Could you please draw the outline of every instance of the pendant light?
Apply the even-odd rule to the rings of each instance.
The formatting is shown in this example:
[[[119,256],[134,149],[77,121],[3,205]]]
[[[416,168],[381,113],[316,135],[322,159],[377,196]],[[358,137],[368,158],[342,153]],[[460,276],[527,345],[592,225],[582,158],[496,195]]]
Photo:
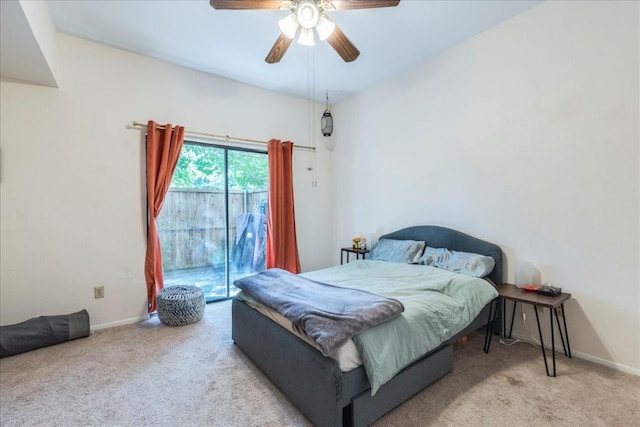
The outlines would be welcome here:
[[[328,137],[332,135],[333,129],[333,118],[329,109],[328,102],[328,90],[326,96],[326,108],[321,118],[321,129],[323,136]]]

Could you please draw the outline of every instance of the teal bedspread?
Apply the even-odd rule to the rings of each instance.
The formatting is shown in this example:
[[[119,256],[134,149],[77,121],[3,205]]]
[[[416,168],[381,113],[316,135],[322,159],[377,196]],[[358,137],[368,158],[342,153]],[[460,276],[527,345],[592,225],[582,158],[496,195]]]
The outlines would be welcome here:
[[[360,354],[371,385],[372,394],[402,369],[464,329],[498,293],[492,285],[485,280],[423,265],[393,263],[385,261],[357,260],[343,265],[301,274],[302,276],[316,281],[350,288],[363,290],[400,301],[405,309],[401,316],[373,327],[357,335],[353,339]]]

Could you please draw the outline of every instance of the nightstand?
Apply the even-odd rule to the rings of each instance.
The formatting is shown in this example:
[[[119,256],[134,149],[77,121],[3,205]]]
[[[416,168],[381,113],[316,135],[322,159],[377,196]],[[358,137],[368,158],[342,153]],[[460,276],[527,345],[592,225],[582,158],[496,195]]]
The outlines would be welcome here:
[[[555,312],[555,317],[565,355],[571,359],[571,353],[564,309],[564,302],[570,298],[572,294],[562,293],[556,296],[547,296],[538,294],[534,291],[530,291],[522,289],[512,284],[503,284],[496,287],[499,295],[491,304],[490,310],[491,324],[487,329],[487,334],[485,338],[485,353],[488,353],[491,340],[491,332],[496,315],[499,301],[502,300],[503,305],[502,309],[503,321],[503,334],[506,333],[506,301],[510,300],[514,302],[513,310],[509,330],[509,339],[511,336],[517,303],[529,304],[534,306],[534,309],[546,371],[548,376],[556,376],[555,343],[555,339],[553,319]],[[549,313],[551,336],[551,350],[553,365],[553,375],[550,374],[539,320],[538,307],[549,309]],[[559,319],[558,313],[563,320],[564,332]]]
[[[368,251],[370,250],[354,249],[350,247],[346,247],[348,248],[341,248],[341,266],[343,263],[343,257],[346,252],[346,261],[348,264],[349,260],[350,254],[356,254],[356,259],[360,259],[360,256],[362,256],[362,259],[365,259],[367,253],[371,251]]]

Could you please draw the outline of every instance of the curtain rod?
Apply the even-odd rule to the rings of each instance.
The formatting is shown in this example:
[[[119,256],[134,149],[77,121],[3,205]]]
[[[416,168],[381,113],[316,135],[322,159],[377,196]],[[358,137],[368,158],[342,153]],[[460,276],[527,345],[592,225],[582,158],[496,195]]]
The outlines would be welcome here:
[[[187,131],[185,128],[185,134],[196,136],[202,136],[210,138],[219,139],[227,141],[232,141],[245,142],[259,144],[268,145],[268,142],[259,140],[240,138],[236,137],[232,137],[228,135],[218,135],[192,131]],[[296,148],[310,150],[314,151],[317,149],[315,147],[299,145],[294,144],[293,147]],[[147,124],[135,121],[131,124],[135,127],[147,128]],[[161,128],[165,127],[162,125],[157,125]]]

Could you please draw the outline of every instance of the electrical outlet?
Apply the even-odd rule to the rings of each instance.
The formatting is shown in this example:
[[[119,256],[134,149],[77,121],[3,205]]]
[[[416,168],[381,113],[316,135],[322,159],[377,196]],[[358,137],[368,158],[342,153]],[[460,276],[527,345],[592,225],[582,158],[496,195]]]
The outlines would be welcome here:
[[[544,307],[542,306],[536,306],[536,308],[540,314],[541,313],[544,311]]]
[[[94,298],[97,299],[104,298],[105,294],[104,293],[104,286],[97,286],[99,287],[94,287]]]
[[[556,306],[558,307],[555,307],[556,312],[556,316],[560,318],[563,314],[562,309],[560,306]]]

